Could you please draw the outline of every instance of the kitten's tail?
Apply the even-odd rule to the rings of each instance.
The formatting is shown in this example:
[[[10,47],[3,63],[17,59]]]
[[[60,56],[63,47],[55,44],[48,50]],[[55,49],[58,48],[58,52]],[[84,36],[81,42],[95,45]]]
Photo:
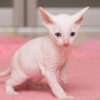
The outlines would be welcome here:
[[[9,74],[10,74],[11,70],[10,72],[10,68],[8,68],[8,69],[2,72],[0,72],[0,77],[5,76]]]

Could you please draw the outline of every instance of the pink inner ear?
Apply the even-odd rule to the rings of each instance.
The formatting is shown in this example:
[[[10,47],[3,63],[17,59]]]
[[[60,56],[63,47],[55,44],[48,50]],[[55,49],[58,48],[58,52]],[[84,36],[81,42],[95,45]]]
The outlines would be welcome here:
[[[75,24],[81,24],[83,20],[83,16],[81,16],[77,21],[76,19]]]
[[[40,12],[42,16],[43,20],[46,24],[53,24],[53,21],[49,13],[48,13],[42,8],[40,8]]]
[[[46,24],[53,24],[53,20],[52,22],[51,18],[48,17],[50,16],[44,15],[43,19]]]

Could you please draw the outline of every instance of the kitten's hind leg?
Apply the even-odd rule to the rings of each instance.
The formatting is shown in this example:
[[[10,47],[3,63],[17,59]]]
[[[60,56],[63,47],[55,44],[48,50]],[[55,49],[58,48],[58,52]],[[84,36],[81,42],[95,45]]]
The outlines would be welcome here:
[[[13,94],[17,94],[19,93],[15,91],[14,88],[15,86],[19,85],[24,82],[27,78],[26,76],[22,71],[18,70],[17,71],[13,71],[11,74],[11,77],[7,80],[6,85],[6,90],[7,94],[11,95]]]

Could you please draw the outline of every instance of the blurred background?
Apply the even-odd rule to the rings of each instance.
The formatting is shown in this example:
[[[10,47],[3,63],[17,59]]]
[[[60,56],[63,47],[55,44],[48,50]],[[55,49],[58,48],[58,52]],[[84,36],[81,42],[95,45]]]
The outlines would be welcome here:
[[[42,6],[43,7],[49,12],[53,14],[65,13],[72,14],[76,13],[78,11],[87,6],[90,6],[90,8],[87,12],[84,17],[84,21],[82,27],[81,27],[79,36],[76,42],[76,43],[80,43],[85,41],[88,40],[94,39],[95,40],[99,39],[100,41],[100,0],[0,0],[0,34],[7,34],[17,36],[31,37],[35,37],[43,35],[48,34],[46,29],[43,26],[41,21],[41,17],[39,12],[38,7]]]

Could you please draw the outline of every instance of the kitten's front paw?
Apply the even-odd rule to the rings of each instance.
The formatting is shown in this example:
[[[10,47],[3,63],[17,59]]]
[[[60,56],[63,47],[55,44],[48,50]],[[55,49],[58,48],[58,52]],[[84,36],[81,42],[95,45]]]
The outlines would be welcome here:
[[[64,97],[60,97],[60,99],[68,99],[66,98],[70,99],[74,99],[74,97],[72,96],[62,96]]]
[[[67,98],[74,99],[74,97],[72,96],[67,96]]]

